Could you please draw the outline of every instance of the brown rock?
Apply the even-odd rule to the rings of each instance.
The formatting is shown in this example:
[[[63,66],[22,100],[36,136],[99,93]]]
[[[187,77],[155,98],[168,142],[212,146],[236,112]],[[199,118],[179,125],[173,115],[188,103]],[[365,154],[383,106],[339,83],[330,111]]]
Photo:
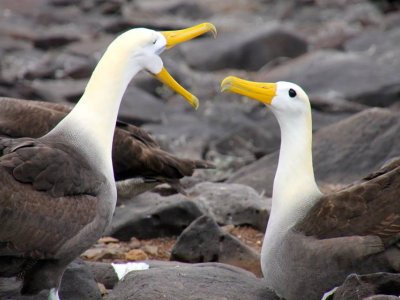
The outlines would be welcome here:
[[[235,266],[249,271],[258,276],[262,276],[260,264],[260,256],[252,249],[230,234],[228,234],[221,230],[216,222],[211,218],[207,216],[202,216],[194,221],[189,227],[185,229],[179,237],[171,253],[171,260],[194,263],[199,262],[220,262]]]
[[[139,248],[141,247],[141,243],[136,237],[132,237],[129,242],[129,247],[133,249]]]
[[[150,255],[156,256],[158,253],[158,248],[157,246],[149,245],[144,245],[142,248],[143,251]]]
[[[147,254],[142,250],[140,249],[133,249],[126,253],[125,254],[125,259],[129,260],[130,261],[136,261],[147,260],[148,258]]]

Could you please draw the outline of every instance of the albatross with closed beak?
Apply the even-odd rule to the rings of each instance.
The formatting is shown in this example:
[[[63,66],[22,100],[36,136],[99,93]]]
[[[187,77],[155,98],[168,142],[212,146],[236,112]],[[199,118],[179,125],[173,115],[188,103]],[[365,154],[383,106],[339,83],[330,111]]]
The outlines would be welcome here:
[[[400,160],[395,161],[361,181],[343,190],[325,195],[320,192],[314,178],[311,147],[312,143],[312,123],[310,102],[307,95],[302,88],[295,84],[287,82],[268,83],[248,81],[231,76],[224,79],[221,85],[222,91],[228,91],[246,96],[266,104],[278,120],[281,131],[281,143],[278,166],[274,180],[271,212],[267,227],[261,252],[261,262],[262,270],[268,286],[286,299],[321,299],[324,293],[341,284],[350,273],[360,274],[389,271],[400,272],[400,252],[397,244],[400,234]]]
[[[167,72],[159,55],[166,49],[208,32],[216,32],[215,27],[207,22],[184,30],[160,32],[143,28],[132,29],[118,36],[108,47],[95,69],[81,98],[74,108],[57,126],[41,138],[0,138],[0,277],[20,275],[23,279],[22,294],[34,294],[46,289],[50,290],[49,299],[58,299],[58,290],[64,270],[71,261],[97,241],[111,220],[116,200],[116,190],[111,155],[112,144],[117,115],[121,100],[127,86],[135,74],[142,70],[146,70],[184,97],[193,107],[198,108],[198,99],[180,86]]]

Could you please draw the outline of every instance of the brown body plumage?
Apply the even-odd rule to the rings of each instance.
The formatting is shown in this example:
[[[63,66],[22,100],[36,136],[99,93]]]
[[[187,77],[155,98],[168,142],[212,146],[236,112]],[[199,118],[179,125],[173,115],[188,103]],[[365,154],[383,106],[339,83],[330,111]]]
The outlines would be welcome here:
[[[344,236],[368,236],[366,235],[378,236],[387,248],[398,241],[400,232],[400,159],[396,159],[377,171],[372,173],[359,182],[337,192],[325,195],[316,203],[301,222],[296,227],[297,230],[308,236],[314,236],[320,239],[332,238]]]

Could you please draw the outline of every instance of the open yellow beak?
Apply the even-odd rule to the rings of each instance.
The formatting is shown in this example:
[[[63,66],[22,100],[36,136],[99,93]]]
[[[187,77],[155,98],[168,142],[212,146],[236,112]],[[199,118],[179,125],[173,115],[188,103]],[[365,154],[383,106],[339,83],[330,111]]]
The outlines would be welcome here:
[[[161,71],[157,74],[154,75],[157,79],[166,85],[186,99],[192,107],[193,106],[196,110],[199,106],[199,101],[197,97],[192,94],[184,88],[171,76],[167,70],[163,67]]]
[[[171,31],[164,31],[160,33],[164,35],[167,43],[166,48],[168,49],[173,47],[178,44],[188,41],[194,38],[204,34],[211,31],[215,38],[217,33],[216,29],[214,25],[210,23],[203,23],[186,29]],[[163,83],[182,96],[196,109],[199,107],[199,102],[198,98],[189,92],[184,88],[177,82],[175,80],[164,67],[158,74],[154,74],[155,77]]]
[[[242,95],[259,101],[265,104],[271,105],[273,99],[276,95],[276,83],[270,83],[256,82],[244,80],[233,76],[229,76],[224,79],[221,84],[221,92],[226,92],[226,91]]]

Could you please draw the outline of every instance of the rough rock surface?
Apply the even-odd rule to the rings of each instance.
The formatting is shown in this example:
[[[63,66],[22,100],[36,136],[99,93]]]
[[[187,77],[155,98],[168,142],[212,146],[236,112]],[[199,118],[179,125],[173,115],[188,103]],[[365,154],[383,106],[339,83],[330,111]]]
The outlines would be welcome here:
[[[97,282],[101,283],[108,289],[112,289],[119,280],[117,275],[114,269],[110,263],[97,262],[93,262],[89,261],[85,264],[87,264],[93,275],[96,281]]]
[[[209,263],[190,265],[182,265],[176,266],[175,262],[171,262],[169,268],[168,265],[159,268],[155,267],[148,270],[131,272],[126,275],[116,286],[106,299],[110,300],[131,299],[152,300],[156,299],[177,300],[186,300],[203,299],[218,300],[222,299],[239,300],[247,299],[250,300],[266,300],[279,299],[273,292],[266,287],[262,279],[258,279],[252,274],[241,269],[226,265],[217,263]]]
[[[111,226],[106,234],[113,236],[121,240],[128,240],[132,237],[143,238],[152,238],[180,234],[191,222],[202,214],[196,203],[187,199],[182,195],[175,195],[164,197],[157,194],[148,192],[140,195],[120,206],[116,208]]]
[[[231,224],[236,225],[249,225],[261,231],[265,231],[266,226],[268,219],[269,213],[267,209],[267,201],[263,198],[253,189],[247,186],[239,184],[231,184],[204,182],[197,185],[188,191],[193,201],[197,203],[202,211],[213,218],[218,224],[225,225]]]
[[[267,63],[274,59],[282,57],[296,57],[306,52],[308,47],[307,42],[288,29],[274,27],[272,29],[270,24],[259,28],[240,32],[221,34],[218,40],[200,40],[183,46],[182,51],[189,65],[193,68],[203,70],[217,70],[226,68],[230,68],[250,70],[257,70]],[[208,48],[208,52],[203,50]]]
[[[171,260],[175,260],[185,262],[197,263],[204,262],[220,262],[239,267],[247,270],[258,276],[262,276],[260,264],[260,255],[236,238],[220,229],[217,223],[211,218],[207,216],[202,216],[193,222],[190,226],[185,229],[179,237],[171,253]]]
[[[356,300],[367,299],[371,300],[386,299],[398,299],[398,295],[400,294],[400,275],[393,273],[375,273],[373,274],[361,275],[353,274],[348,276],[345,281],[335,292],[331,299],[336,300]]]

